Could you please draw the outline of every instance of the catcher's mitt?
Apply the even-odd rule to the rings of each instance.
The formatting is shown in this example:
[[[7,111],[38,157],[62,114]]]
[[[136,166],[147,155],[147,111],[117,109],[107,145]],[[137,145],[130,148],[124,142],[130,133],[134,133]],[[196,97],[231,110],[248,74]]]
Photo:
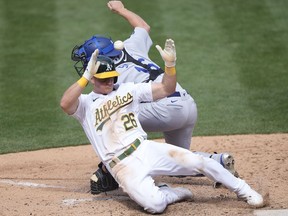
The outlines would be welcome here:
[[[93,195],[100,194],[101,192],[105,192],[114,190],[118,188],[119,186],[118,184],[110,173],[108,171],[107,173],[102,170],[102,163],[98,164],[99,168],[95,173],[94,172],[90,179],[90,184],[91,194],[95,194]]]

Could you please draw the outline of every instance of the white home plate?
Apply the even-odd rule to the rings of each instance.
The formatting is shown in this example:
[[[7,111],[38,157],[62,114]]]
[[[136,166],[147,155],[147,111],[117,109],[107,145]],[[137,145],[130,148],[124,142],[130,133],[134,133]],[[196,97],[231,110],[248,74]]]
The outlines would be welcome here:
[[[255,210],[254,213],[255,216],[287,216],[288,214],[288,210],[286,209],[281,209],[277,210]]]

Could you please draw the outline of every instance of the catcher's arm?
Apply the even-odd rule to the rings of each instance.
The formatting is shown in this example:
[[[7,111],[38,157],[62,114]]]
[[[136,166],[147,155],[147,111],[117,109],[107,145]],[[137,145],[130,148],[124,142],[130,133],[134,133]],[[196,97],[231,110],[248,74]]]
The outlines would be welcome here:
[[[123,3],[120,1],[109,1],[107,4],[108,8],[113,12],[120,15],[121,16],[127,20],[133,28],[138,27],[144,28],[148,33],[150,31],[150,27],[140,16],[124,7]]]

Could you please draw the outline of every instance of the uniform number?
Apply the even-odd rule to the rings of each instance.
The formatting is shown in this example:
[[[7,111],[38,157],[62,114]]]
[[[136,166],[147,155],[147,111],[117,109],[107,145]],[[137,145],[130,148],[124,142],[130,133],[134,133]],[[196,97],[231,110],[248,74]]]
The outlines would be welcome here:
[[[135,128],[137,127],[137,123],[135,119],[135,117],[133,113],[128,113],[130,114],[126,114],[121,117],[121,120],[124,121],[124,126],[126,131],[131,130],[129,129]]]
[[[151,62],[152,63],[145,64],[145,59],[143,58],[139,58],[138,61],[144,65],[146,65],[146,68],[144,68],[140,66],[135,66],[135,69],[139,72],[149,73],[152,70],[158,70],[161,68],[155,64]]]

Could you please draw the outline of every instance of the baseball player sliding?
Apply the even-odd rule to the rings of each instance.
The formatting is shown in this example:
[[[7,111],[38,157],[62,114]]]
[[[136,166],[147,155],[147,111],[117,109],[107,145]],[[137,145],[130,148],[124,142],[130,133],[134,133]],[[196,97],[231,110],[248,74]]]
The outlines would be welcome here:
[[[152,41],[149,35],[150,26],[138,15],[124,7],[122,1],[109,1],[107,5],[110,10],[124,18],[130,23],[134,30],[130,37],[124,41],[124,46],[120,43],[114,49],[113,42],[110,38],[102,36],[96,35],[92,37],[83,44],[74,48],[72,52],[72,59],[76,61],[75,68],[81,77],[86,67],[89,60],[95,49],[99,50],[100,54],[112,58],[116,66],[116,70],[120,75],[117,82],[119,84],[128,82],[143,83],[151,81],[157,83],[161,82],[164,71],[154,62],[149,58],[148,54]],[[197,118],[197,109],[195,101],[179,83],[177,83],[175,92],[159,100],[152,102],[145,102],[140,104],[139,109],[139,119],[143,129],[147,132],[151,132],[162,131],[166,142],[189,150],[191,141],[192,134]],[[91,193],[96,194],[118,188],[118,184],[100,163],[99,168],[91,178]],[[196,153],[214,159],[221,164],[232,173],[237,176],[234,167],[234,160],[231,154],[225,153],[213,154],[201,152]]]
[[[66,90],[61,100],[61,107],[67,114],[71,115],[79,121],[95,151],[105,166],[116,180],[121,188],[136,202],[144,208],[148,213],[162,213],[169,204],[192,198],[193,194],[190,190],[181,187],[173,188],[167,185],[155,185],[152,176],[163,175],[193,175],[202,174],[213,180],[221,183],[253,207],[263,207],[263,197],[251,188],[244,180],[237,178],[213,159],[195,154],[187,149],[168,144],[160,143],[146,139],[147,135],[141,125],[138,117],[141,102],[148,102],[158,100],[174,93],[177,85],[176,78],[176,51],[173,39],[167,39],[163,50],[160,46],[156,46],[165,63],[165,71],[159,82],[123,83],[118,86],[114,85],[119,75],[112,60],[103,56],[98,57],[99,49],[94,50],[83,76]],[[93,86],[93,91],[89,94],[82,93],[89,81]]]

